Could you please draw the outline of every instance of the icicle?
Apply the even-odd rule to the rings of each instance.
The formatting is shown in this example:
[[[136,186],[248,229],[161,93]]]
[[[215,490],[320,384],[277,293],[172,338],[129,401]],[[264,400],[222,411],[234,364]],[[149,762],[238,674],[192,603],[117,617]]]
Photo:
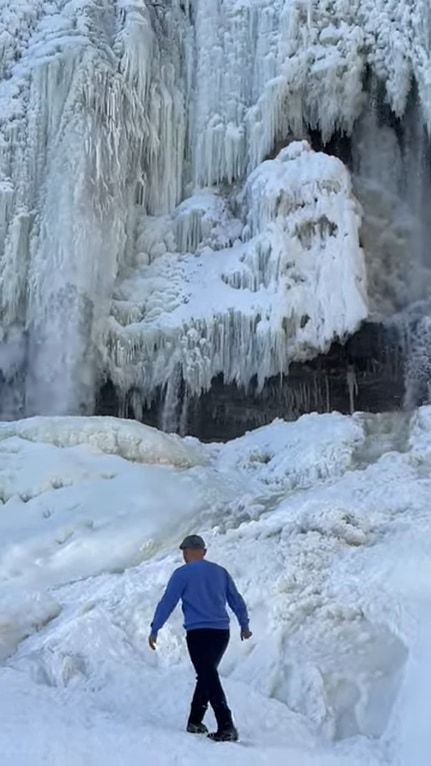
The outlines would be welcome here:
[[[331,407],[330,390],[329,379],[327,375],[325,375],[325,394],[326,412],[331,412]]]
[[[354,365],[348,365],[346,375],[346,380],[349,396],[349,402],[350,412],[352,415],[355,411],[355,398],[359,391]]]
[[[160,427],[164,431],[170,433],[177,432],[181,419],[178,414],[179,403],[180,399],[181,377],[181,365],[176,365],[166,384],[163,394],[163,398]]]

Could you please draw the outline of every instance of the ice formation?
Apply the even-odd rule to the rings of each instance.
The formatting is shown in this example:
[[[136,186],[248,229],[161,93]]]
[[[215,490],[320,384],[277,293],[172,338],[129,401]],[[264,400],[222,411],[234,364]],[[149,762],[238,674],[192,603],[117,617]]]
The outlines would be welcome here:
[[[148,243],[145,220],[139,244],[144,248],[144,265],[133,271],[115,292],[115,316],[111,319],[107,343],[109,376],[120,391],[134,390],[145,402],[160,388],[168,390],[175,380],[184,382],[188,393],[197,394],[209,388],[213,377],[222,373],[225,381],[246,386],[255,375],[260,388],[267,377],[287,372],[290,360],[306,358],[317,350],[325,350],[335,337],[343,337],[358,326],[367,313],[365,274],[358,238],[359,212],[351,193],[350,178],[342,163],[333,157],[312,152],[305,142],[294,142],[274,159],[263,163],[250,175],[240,196],[245,219],[241,234],[232,247],[214,251],[208,247],[213,231],[206,236],[204,230],[211,218],[200,198],[189,200],[187,218],[176,211],[165,231],[160,227],[155,246],[153,230]],[[193,243],[193,254],[175,253],[181,242]],[[223,231],[235,230],[235,222],[228,221]],[[181,233],[173,245],[172,231]],[[222,203],[210,198],[213,208]]]
[[[273,148],[277,140],[284,140],[290,131],[298,133],[307,125],[320,130],[324,138],[329,138],[336,129],[350,132],[366,100],[364,81],[365,70],[368,65],[386,85],[387,96],[396,114],[403,115],[410,91],[412,77],[416,80],[426,122],[431,129],[430,35],[431,19],[427,0],[415,2],[352,0],[260,0],[253,2],[247,0],[202,0],[195,4],[196,58],[195,179],[204,184],[233,180],[261,161]]]
[[[148,254],[139,249],[136,238],[155,236],[163,252],[149,266],[160,285],[148,305],[127,307],[135,324],[157,304],[170,331],[154,344],[166,346],[156,360],[170,371],[168,399],[174,397],[182,371],[174,361],[181,349],[168,350],[173,335],[183,337],[182,320],[173,328],[172,301],[180,302],[190,287],[182,282],[191,254],[204,234],[195,212],[188,223],[175,207],[210,185],[223,195],[237,217],[237,183],[250,191],[260,164],[294,138],[302,138],[312,128],[326,141],[337,131],[351,133],[368,100],[368,72],[382,82],[390,108],[400,117],[405,112],[415,81],[420,119],[431,127],[430,12],[427,0],[354,0],[173,0],[169,3],[149,0],[40,0],[0,4],[1,79],[0,84],[0,379],[3,415],[92,411],[97,383],[114,369],[117,385],[138,380],[141,401],[153,398],[152,383],[165,381],[164,369],[144,378],[138,371],[148,363],[144,353],[132,370],[116,370],[116,356],[105,343],[112,336],[111,299]],[[352,331],[365,310],[354,289],[352,313],[339,318],[337,305],[319,321],[310,313],[308,299],[313,281],[317,304],[327,303],[314,267],[306,272],[310,290],[303,290],[304,305],[292,304],[288,296],[282,309],[282,279],[277,309],[290,329],[283,349],[274,332],[253,335],[250,355],[250,316],[233,321],[226,307],[207,315],[190,350],[203,346],[201,371],[187,371],[187,385],[196,391],[215,369],[246,384],[253,373],[263,377],[285,368],[288,357],[319,351],[332,336]],[[351,199],[346,178],[338,198],[345,229],[352,233],[346,255],[334,264],[334,280],[346,292],[362,269],[359,250],[353,253],[357,215],[345,218]],[[220,241],[214,231],[200,262],[217,272],[229,237],[222,231],[223,215],[219,222]],[[220,356],[219,333],[224,343],[254,359],[239,370]],[[171,246],[162,243],[166,215],[174,220]],[[330,161],[321,160],[317,191],[321,195]],[[275,254],[286,234],[273,227],[271,249]],[[252,215],[250,194],[244,194],[242,211],[243,222]],[[248,244],[248,260],[258,259],[253,238]],[[131,333],[129,360],[133,360],[138,341]],[[141,346],[151,348],[154,329],[150,328]],[[315,155],[308,153],[309,174],[315,176]],[[238,250],[233,250],[228,273],[235,272]],[[283,198],[291,197],[291,177],[287,178]],[[122,313],[115,296],[113,314]],[[269,232],[256,235],[268,244]],[[190,302],[199,300],[199,285]],[[331,257],[322,249],[323,264]],[[308,316],[305,332],[300,319]],[[287,209],[286,228],[292,228]]]

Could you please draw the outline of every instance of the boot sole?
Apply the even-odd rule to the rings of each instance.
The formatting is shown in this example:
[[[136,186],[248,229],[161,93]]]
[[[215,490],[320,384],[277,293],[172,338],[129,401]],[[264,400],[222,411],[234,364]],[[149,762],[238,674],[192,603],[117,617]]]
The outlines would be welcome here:
[[[208,729],[202,730],[201,731],[197,730],[193,731],[195,730],[186,729],[186,733],[188,733],[196,735],[203,735],[207,736],[208,734]]]

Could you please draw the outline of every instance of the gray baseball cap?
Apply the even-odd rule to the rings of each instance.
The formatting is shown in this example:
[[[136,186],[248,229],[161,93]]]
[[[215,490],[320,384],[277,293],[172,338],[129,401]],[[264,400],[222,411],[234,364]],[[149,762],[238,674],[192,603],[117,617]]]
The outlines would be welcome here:
[[[179,546],[181,550],[188,549],[201,550],[205,550],[206,546],[203,538],[198,535],[190,535],[185,537],[181,544]]]

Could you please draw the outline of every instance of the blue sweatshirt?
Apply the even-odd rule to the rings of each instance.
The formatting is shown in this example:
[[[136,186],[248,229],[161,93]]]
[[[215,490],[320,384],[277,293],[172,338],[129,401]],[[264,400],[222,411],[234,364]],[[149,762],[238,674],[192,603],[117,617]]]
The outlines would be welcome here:
[[[184,616],[184,626],[187,631],[200,628],[229,629],[229,618],[226,608],[226,601],[235,614],[242,629],[248,629],[249,619],[245,603],[228,572],[223,567],[208,561],[200,560],[191,562],[175,570],[169,581],[164,594],[157,607],[151,626],[151,633],[155,636],[167,620],[181,597]]]

